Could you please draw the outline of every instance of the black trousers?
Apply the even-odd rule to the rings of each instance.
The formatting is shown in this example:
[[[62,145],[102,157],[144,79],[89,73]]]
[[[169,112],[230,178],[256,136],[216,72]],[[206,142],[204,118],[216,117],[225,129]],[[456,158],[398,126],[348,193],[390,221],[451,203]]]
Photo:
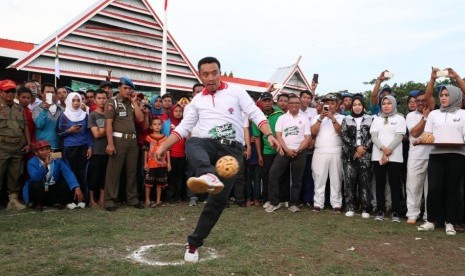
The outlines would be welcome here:
[[[65,147],[63,151],[63,156],[70,166],[77,179],[86,202],[88,201],[88,189],[85,181],[86,179],[87,161],[87,153],[88,145],[82,145],[78,146]]]
[[[269,201],[269,191],[270,171],[276,156],[276,154],[263,154],[263,162],[264,164],[262,174],[262,198],[263,202]],[[279,197],[280,195],[280,202],[284,202],[289,201],[290,197],[290,167],[287,167],[285,172],[280,180],[280,181],[284,183],[280,186]]]
[[[371,206],[372,196],[372,186],[371,179],[372,173],[371,155],[365,154],[364,158],[352,160],[343,160],[344,180],[345,201],[347,209],[356,209],[356,203],[357,201],[361,203],[362,210],[370,212],[372,208]]]
[[[232,146],[223,145],[215,140],[204,138],[192,137],[186,141],[186,153],[189,164],[195,172],[195,176],[200,176],[207,173],[211,173],[216,175],[215,166],[217,160],[226,155],[234,156],[241,163],[243,159],[243,149],[242,145]],[[203,245],[204,241],[208,236],[220,217],[227,204],[229,195],[236,181],[237,176],[227,179],[220,178],[225,187],[220,193],[214,195],[210,194],[204,207],[201,213],[196,227],[193,233],[188,236],[188,243],[194,246],[199,247]]]
[[[387,212],[386,211],[385,195],[386,175],[388,175],[391,192],[392,208],[392,212],[397,212],[398,214],[400,210],[401,190],[401,179],[400,172],[402,167],[402,163],[396,162],[389,162],[385,165],[381,166],[378,161],[372,162],[376,181],[376,191],[377,211]]]
[[[186,187],[185,183],[186,171],[186,157],[171,157],[171,170],[168,174],[168,186],[166,189],[166,198],[168,202],[171,202],[179,200],[184,200],[186,197]]]
[[[29,188],[30,202],[36,205],[46,205],[50,206],[54,204],[58,204],[65,205],[73,201],[73,194],[64,180],[62,180],[52,185],[48,186],[48,191],[45,191],[43,182],[33,183],[30,184]]]
[[[465,162],[465,156],[460,154],[452,153],[448,153],[446,154],[430,154],[428,169],[428,188],[427,207],[428,221],[441,225],[445,222],[456,224],[463,222],[463,187],[461,187],[464,174]]]
[[[285,178],[289,179],[291,176],[292,180],[292,184],[290,188],[290,194],[289,201],[290,205],[299,205],[300,201],[300,194],[302,186],[302,181],[305,168],[306,160],[306,152],[300,152],[297,156],[293,158],[286,156],[277,155],[274,161],[270,171],[269,194],[269,199],[271,204],[275,206],[279,204],[282,199],[280,194],[282,190],[289,190],[288,181],[281,181],[281,179]],[[291,175],[287,172],[291,165]]]

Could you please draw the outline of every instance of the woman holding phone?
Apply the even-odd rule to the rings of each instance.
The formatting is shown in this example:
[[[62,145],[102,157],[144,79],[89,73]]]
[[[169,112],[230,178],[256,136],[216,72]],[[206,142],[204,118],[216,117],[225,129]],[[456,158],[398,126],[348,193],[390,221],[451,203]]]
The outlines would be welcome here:
[[[92,155],[92,143],[91,132],[88,126],[87,113],[81,109],[82,99],[78,93],[73,92],[68,95],[65,101],[66,105],[65,111],[59,120],[58,124],[59,132],[58,134],[63,141],[63,158],[67,161],[76,177],[86,199],[87,199],[87,187],[85,187],[85,181],[87,161]],[[71,205],[67,208],[73,209],[77,206],[82,208],[86,207],[84,202],[77,202],[77,205]]]
[[[437,225],[445,225],[445,233],[448,235],[455,235],[456,231],[453,224],[459,224],[463,222],[463,191],[460,186],[462,185],[463,170],[465,166],[465,148],[460,143],[464,144],[465,130],[465,110],[461,110],[462,102],[462,92],[456,86],[448,85],[440,88],[439,96],[440,102],[440,108],[431,112],[428,116],[424,131],[426,133],[432,133],[435,138],[435,143],[459,143],[459,145],[454,147],[442,146],[434,146],[431,151],[429,158],[428,171],[428,194],[427,205],[428,221],[418,227],[418,231],[423,231],[434,230]]]

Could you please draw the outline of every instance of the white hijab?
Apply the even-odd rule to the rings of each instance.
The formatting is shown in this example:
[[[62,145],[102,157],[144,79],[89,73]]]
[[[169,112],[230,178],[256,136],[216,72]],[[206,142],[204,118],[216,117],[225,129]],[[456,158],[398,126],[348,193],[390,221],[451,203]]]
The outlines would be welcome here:
[[[65,114],[69,121],[74,122],[79,122],[85,119],[86,117],[86,112],[81,109],[81,103],[82,105],[80,93],[73,92],[69,94],[68,94],[66,99],[65,102],[66,106],[64,114]],[[78,109],[77,110],[73,108],[72,103],[73,98],[77,96],[79,99],[80,105]]]

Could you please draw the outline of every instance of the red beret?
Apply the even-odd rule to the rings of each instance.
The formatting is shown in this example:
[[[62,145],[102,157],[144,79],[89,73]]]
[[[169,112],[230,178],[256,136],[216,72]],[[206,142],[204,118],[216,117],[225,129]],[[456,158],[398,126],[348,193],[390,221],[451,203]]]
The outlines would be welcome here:
[[[16,89],[16,83],[14,81],[7,79],[6,80],[0,81],[0,90],[5,91],[12,89]]]
[[[40,149],[46,147],[51,147],[50,143],[48,141],[44,140],[41,140],[37,141],[34,145],[35,150]]]

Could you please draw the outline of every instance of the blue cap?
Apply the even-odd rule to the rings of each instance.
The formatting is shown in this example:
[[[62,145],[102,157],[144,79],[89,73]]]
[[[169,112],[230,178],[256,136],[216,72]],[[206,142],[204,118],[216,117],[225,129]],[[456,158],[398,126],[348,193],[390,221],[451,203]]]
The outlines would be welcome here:
[[[410,96],[417,97],[420,91],[421,90],[413,90],[409,92],[408,95]]]
[[[133,89],[135,89],[135,86],[131,79],[130,79],[126,77],[121,77],[119,83],[121,84],[130,86]]]

